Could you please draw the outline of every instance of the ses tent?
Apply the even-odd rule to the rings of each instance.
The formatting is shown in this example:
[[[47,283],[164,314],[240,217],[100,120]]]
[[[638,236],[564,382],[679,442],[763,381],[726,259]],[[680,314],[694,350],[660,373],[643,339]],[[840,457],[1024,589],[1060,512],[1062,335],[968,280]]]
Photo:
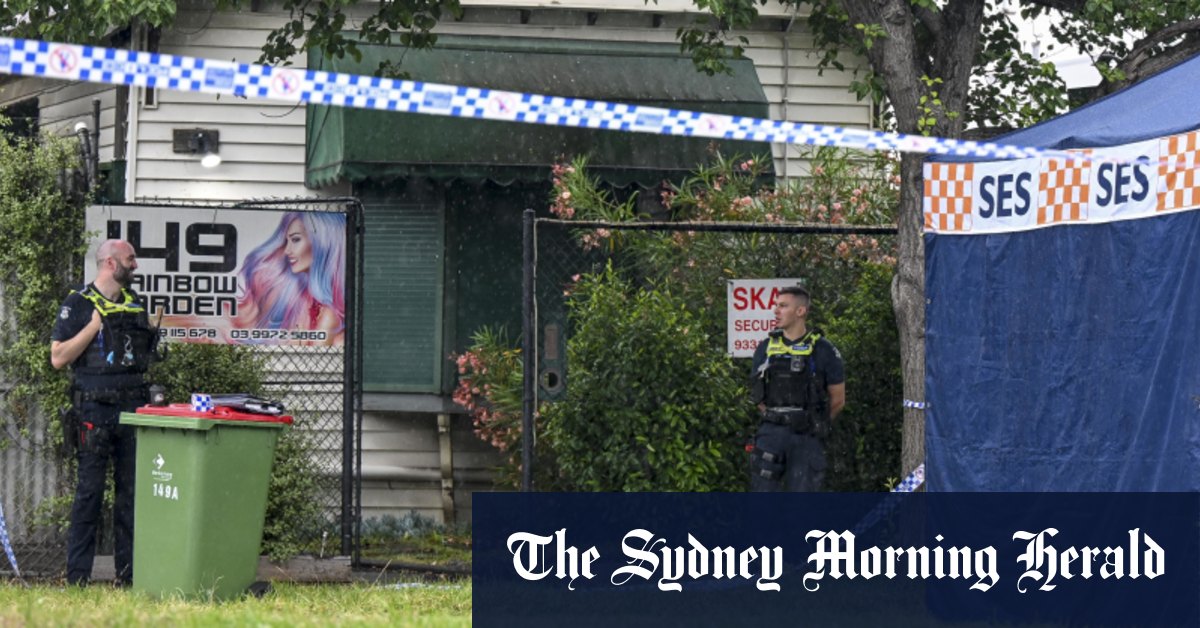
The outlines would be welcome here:
[[[1200,210],[1200,109],[1200,57],[1195,57],[1143,82],[1063,116],[1000,138],[997,143],[1068,150],[1082,158],[1049,157],[1004,161],[937,160],[925,164],[927,482],[932,491],[1200,491]]]

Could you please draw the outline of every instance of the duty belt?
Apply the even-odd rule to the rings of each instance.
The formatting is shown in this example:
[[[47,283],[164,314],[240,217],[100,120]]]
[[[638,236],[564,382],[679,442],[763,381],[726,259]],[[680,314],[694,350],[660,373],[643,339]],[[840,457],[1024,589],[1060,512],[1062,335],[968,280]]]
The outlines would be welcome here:
[[[784,425],[790,425],[791,419],[796,415],[800,415],[807,414],[807,410],[800,407],[768,407],[763,416],[763,421]]]
[[[148,385],[140,385],[135,387],[121,388],[82,389],[78,391],[80,402],[94,402],[114,404],[132,400],[148,399]]]

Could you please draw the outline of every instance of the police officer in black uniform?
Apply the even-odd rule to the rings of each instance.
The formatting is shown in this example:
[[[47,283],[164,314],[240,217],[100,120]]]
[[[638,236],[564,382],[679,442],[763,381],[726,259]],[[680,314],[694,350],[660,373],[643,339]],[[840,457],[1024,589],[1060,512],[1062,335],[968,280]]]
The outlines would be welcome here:
[[[844,370],[841,355],[833,344],[824,338],[820,330],[807,328],[806,320],[810,303],[809,293],[801,286],[789,286],[780,290],[774,307],[776,328],[756,349],[751,376],[751,396],[762,413],[762,419],[755,437],[752,455],[750,490],[759,492],[778,491],[808,492],[821,490],[826,466],[824,441],[831,429],[832,420],[841,410],[845,402]]]
[[[132,551],[135,451],[134,428],[117,423],[120,412],[133,410],[147,402],[147,388],[144,377],[156,344],[157,332],[150,325],[145,307],[128,287],[137,266],[135,250],[127,241],[107,240],[96,252],[97,272],[94,283],[68,294],[52,332],[51,361],[55,369],[72,365],[77,429],[77,486],[70,517],[68,540],[67,578],[70,585],[87,585],[92,571],[97,534],[109,462],[113,468],[115,493],[114,502],[115,569],[118,586],[132,582]]]

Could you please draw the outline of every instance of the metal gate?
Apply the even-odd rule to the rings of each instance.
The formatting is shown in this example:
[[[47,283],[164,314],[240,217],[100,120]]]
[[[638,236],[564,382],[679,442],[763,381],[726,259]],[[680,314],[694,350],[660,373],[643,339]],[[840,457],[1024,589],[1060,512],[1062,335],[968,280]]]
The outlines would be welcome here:
[[[637,282],[645,280],[647,269],[657,264],[681,272],[693,272],[687,251],[705,251],[710,258],[720,262],[721,277],[803,277],[813,272],[812,251],[821,250],[835,251],[846,242],[871,241],[882,250],[891,246],[896,227],[846,224],[790,224],[711,222],[615,222],[538,218],[532,209],[524,213],[523,262],[524,266],[522,352],[524,356],[522,432],[534,436],[522,439],[522,491],[534,490],[535,446],[535,416],[539,404],[563,398],[571,378],[567,355],[567,341],[572,332],[566,296],[581,274],[595,273],[610,263]],[[725,281],[705,286],[695,294],[697,308],[709,313],[706,321],[711,338],[724,338]],[[683,257],[632,255],[618,246],[601,246],[605,242],[627,241],[637,237],[663,242]],[[899,416],[898,404],[890,415]]]

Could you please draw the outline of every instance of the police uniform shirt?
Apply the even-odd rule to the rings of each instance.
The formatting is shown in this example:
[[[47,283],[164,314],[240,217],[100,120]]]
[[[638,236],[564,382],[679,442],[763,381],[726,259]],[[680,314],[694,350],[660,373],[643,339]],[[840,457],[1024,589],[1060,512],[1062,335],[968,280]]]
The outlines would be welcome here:
[[[86,327],[92,321],[92,315],[95,310],[95,305],[80,293],[86,290],[92,290],[97,294],[101,294],[93,284],[72,291],[62,305],[51,334],[51,340],[61,342],[70,340]],[[78,364],[86,357],[86,349],[75,362],[73,366]],[[103,330],[92,340],[92,344],[100,342]],[[132,290],[126,289],[136,300],[137,296]],[[117,302],[123,302],[124,298],[122,294]]]
[[[58,317],[53,328],[51,337],[53,341],[63,342],[72,339],[90,323],[95,309],[94,304],[79,293],[83,290],[76,290],[71,292],[61,307]],[[93,285],[89,285],[85,289],[95,289]]]
[[[844,366],[841,354],[835,346],[823,336],[814,345],[812,357],[815,363],[815,370],[818,378],[818,384],[824,389],[830,386],[844,383]],[[757,373],[766,359],[768,345],[770,340],[768,337],[759,344],[754,354],[751,373]],[[803,339],[793,340],[783,337],[783,342],[790,346],[797,345]]]

